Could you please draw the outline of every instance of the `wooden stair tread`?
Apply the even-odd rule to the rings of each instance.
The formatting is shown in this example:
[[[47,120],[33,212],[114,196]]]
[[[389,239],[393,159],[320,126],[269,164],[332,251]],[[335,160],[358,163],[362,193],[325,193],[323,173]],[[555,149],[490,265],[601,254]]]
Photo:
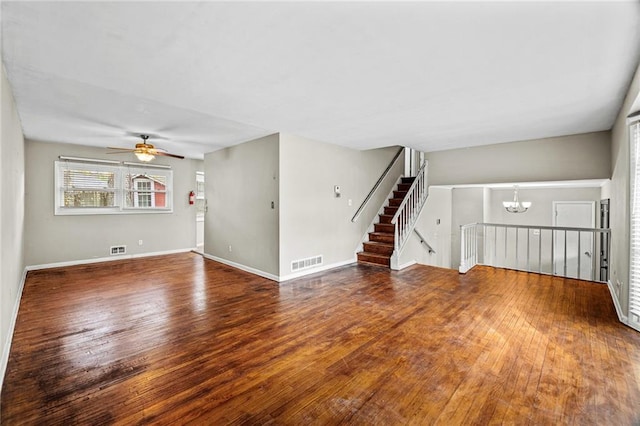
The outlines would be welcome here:
[[[369,241],[365,243],[377,246],[393,247],[394,245],[391,243],[386,243],[373,241]]]

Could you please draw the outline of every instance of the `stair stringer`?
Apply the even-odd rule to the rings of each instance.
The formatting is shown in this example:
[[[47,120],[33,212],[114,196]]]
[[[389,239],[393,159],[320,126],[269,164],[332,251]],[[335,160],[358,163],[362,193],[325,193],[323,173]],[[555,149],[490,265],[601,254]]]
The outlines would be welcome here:
[[[364,243],[368,241],[369,233],[374,231],[374,225],[376,224],[380,214],[384,213],[384,209],[392,196],[394,191],[397,188],[398,182],[399,184],[404,176],[405,178],[404,174],[401,174],[394,183],[379,209],[372,219],[368,227],[362,236],[360,241],[354,252],[354,255],[357,259],[357,253],[364,251]]]

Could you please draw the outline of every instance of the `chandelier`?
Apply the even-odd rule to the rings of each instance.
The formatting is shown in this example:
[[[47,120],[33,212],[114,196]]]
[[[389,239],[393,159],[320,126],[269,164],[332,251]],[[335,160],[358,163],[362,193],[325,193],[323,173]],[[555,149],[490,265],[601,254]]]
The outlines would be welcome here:
[[[514,196],[513,201],[506,201],[502,203],[507,212],[512,213],[522,213],[527,211],[531,206],[532,202],[520,202],[518,196],[518,187],[517,184],[514,188]]]

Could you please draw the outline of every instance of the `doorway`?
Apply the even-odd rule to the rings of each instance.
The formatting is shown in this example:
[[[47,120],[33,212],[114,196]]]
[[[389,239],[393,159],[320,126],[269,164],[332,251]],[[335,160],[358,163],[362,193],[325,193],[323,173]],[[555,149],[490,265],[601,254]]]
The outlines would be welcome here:
[[[595,243],[593,232],[581,232],[573,230],[571,231],[554,231],[554,257],[554,274],[559,274],[574,278],[590,280],[597,278],[596,267],[594,263]],[[595,201],[553,201],[553,225],[558,227],[575,228],[595,228]]]
[[[196,251],[200,253],[204,253],[204,224],[206,209],[205,186],[205,177],[204,172],[196,172],[196,198],[195,202],[196,208]]]
[[[608,266],[609,260],[609,234],[601,233],[600,236],[600,281],[607,282],[609,278],[609,270]],[[600,229],[609,229],[610,199],[604,199],[600,201]]]

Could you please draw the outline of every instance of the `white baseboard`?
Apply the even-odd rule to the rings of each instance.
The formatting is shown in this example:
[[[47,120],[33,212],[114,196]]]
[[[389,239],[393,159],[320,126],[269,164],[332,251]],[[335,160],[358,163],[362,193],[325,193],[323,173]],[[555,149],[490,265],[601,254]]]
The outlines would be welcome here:
[[[354,257],[354,258],[348,260],[327,265],[321,266],[317,268],[311,268],[307,270],[302,271],[279,277],[279,282],[283,282],[289,280],[321,272],[351,264],[356,262],[358,258]]]
[[[185,248],[183,249],[179,249],[155,252],[126,255],[113,256],[98,258],[77,260],[52,263],[48,264],[32,265],[26,267],[26,271],[32,271],[44,269],[79,265],[96,263],[113,261],[130,259],[147,257],[173,254],[189,252],[194,250],[194,248]]]
[[[413,265],[417,263],[416,259],[411,261],[407,262],[401,265],[399,265],[397,270],[401,270]]]
[[[277,282],[279,281],[279,277],[270,273],[263,271],[225,259],[205,253],[199,253],[204,257],[211,260],[245,271]]]
[[[203,257],[256,275],[275,281],[279,283],[293,279],[320,272],[322,272],[339,267],[355,263],[357,259],[354,258],[344,261],[309,269],[291,274],[282,276],[278,276],[264,271],[212,255],[205,253],[200,253]]]
[[[614,290],[613,285],[610,280],[607,281],[607,286],[610,292],[615,308],[617,314],[620,322],[624,324],[629,325],[628,321],[628,317],[624,314],[619,303],[619,301],[616,295],[615,288]]]
[[[13,309],[13,310],[6,338],[0,360],[0,389],[2,389],[4,379],[8,363],[11,345],[16,323],[21,300],[28,270],[25,268],[22,275]]]

